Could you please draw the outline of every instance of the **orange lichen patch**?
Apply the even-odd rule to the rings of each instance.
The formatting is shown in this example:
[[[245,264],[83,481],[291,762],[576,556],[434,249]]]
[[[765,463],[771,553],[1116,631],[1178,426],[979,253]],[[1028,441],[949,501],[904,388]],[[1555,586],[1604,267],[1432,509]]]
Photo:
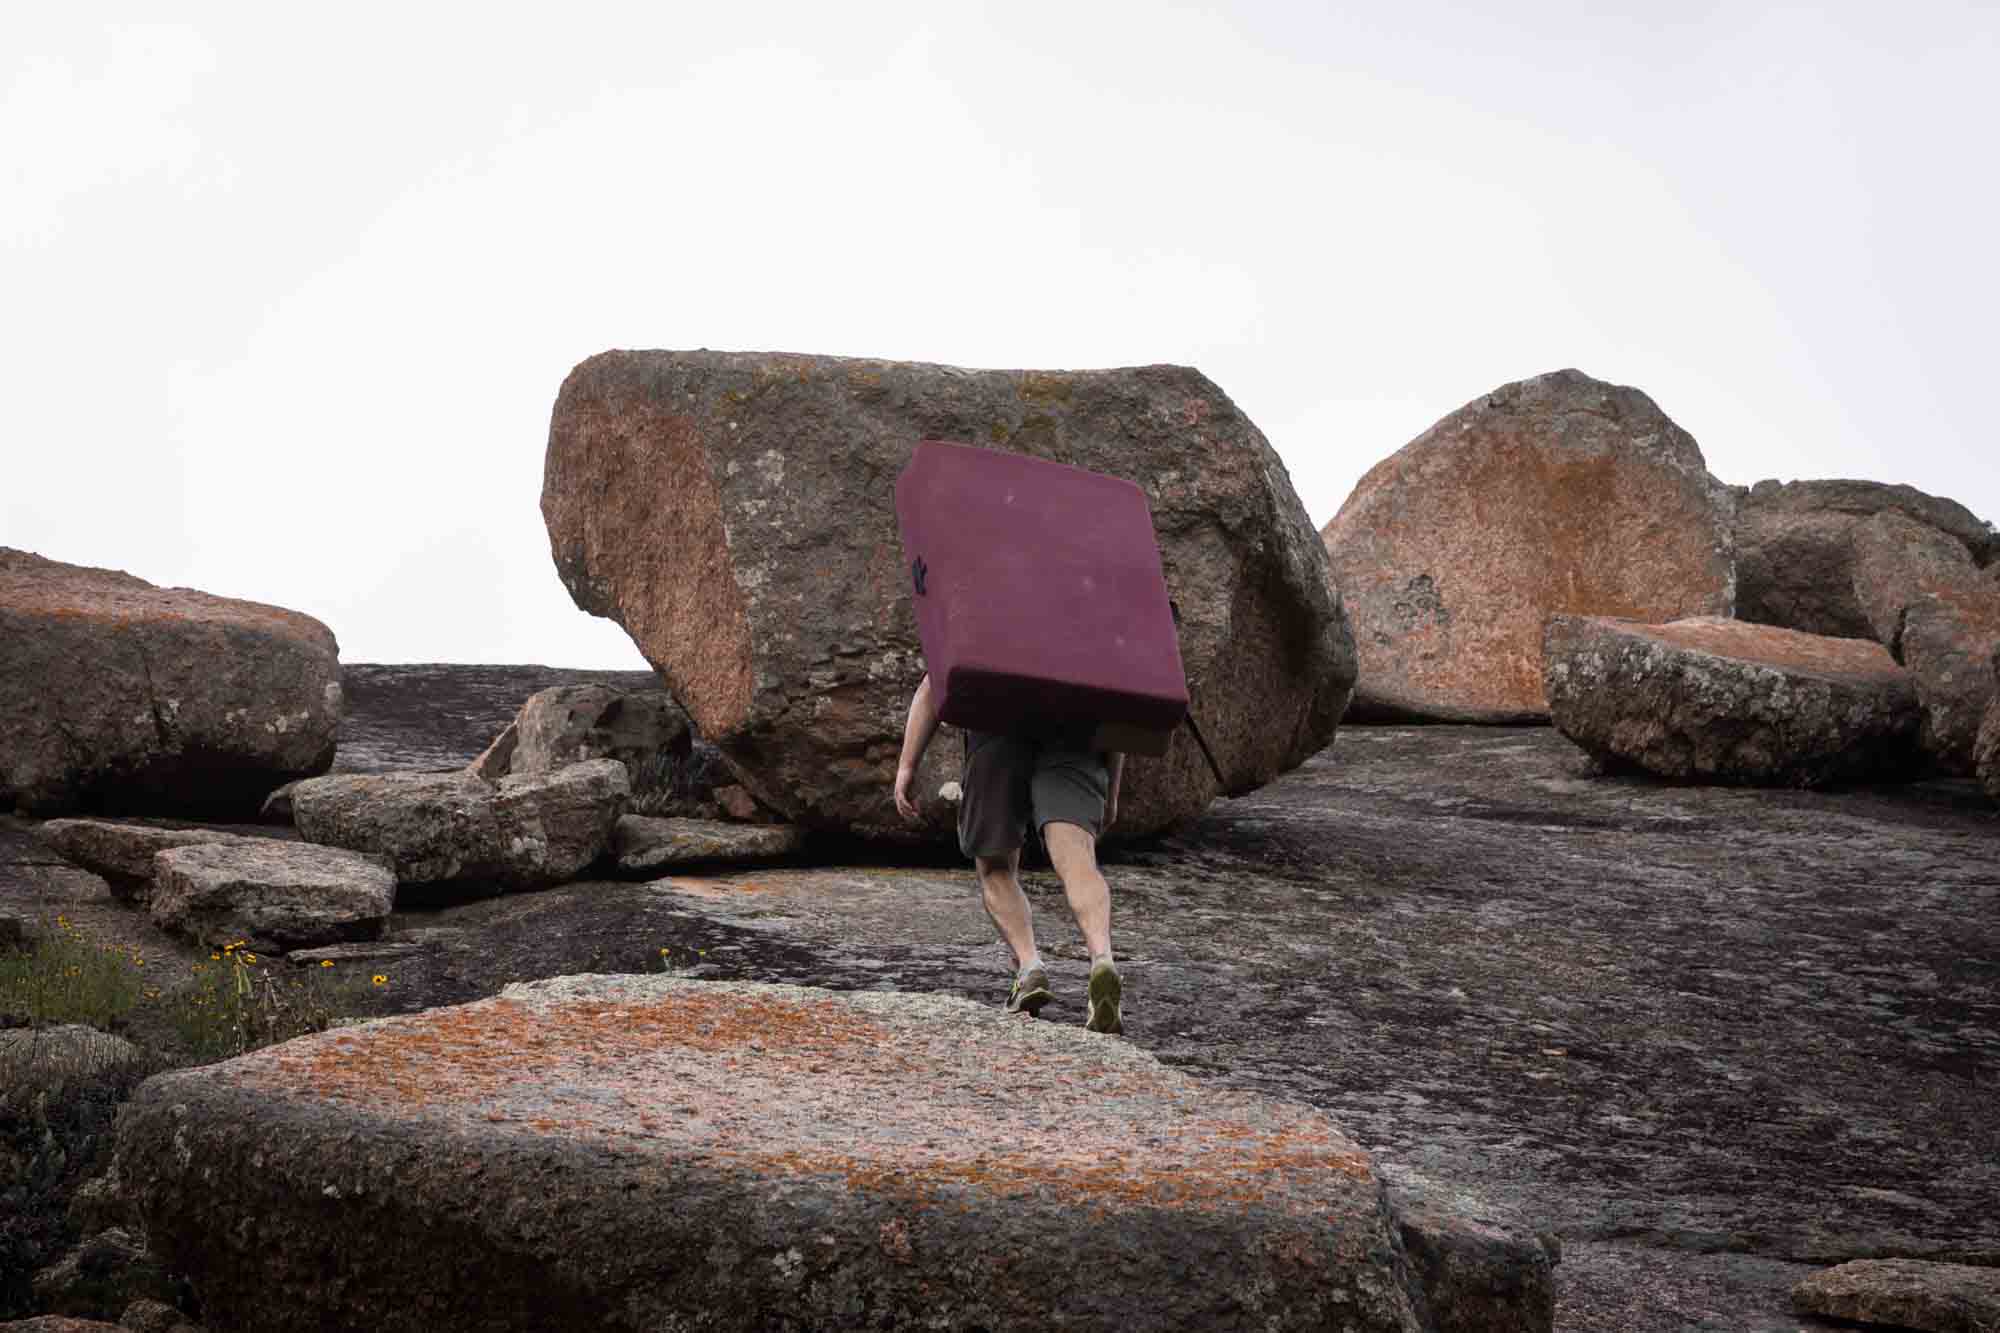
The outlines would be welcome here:
[[[409,1104],[471,1099],[561,1065],[585,1070],[664,1050],[712,1053],[759,1047],[794,1059],[827,1055],[878,1044],[886,1034],[879,1025],[831,1001],[793,1003],[771,998],[691,995],[668,1001],[635,1004],[586,1001],[566,1005],[546,1016],[507,999],[436,1012],[415,1023],[348,1034],[276,1054],[279,1065],[328,1093],[365,1090],[383,1102]]]
[[[735,880],[674,876],[656,882],[665,884],[678,892],[709,900],[721,900],[732,896],[776,893],[784,891],[785,886],[754,879]]]
[[[1882,646],[1869,640],[1831,638],[1778,627],[1711,617],[1699,617],[1662,624],[1617,623],[1619,631],[1677,647],[1693,649],[1723,657],[1825,676],[1860,678],[1902,675],[1902,670]]]
[[[1286,1186],[1306,1186],[1330,1173],[1364,1181],[1373,1177],[1368,1159],[1353,1151],[1286,1133],[1247,1144],[1219,1142],[1190,1160],[1157,1160],[1138,1155],[1094,1162],[1069,1161],[1047,1153],[999,1152],[962,1160],[910,1154],[891,1159],[793,1151],[716,1155],[767,1173],[810,1178],[832,1177],[857,1193],[936,1205],[963,1191],[1000,1200],[1052,1194],[1111,1209],[1139,1206],[1216,1210],[1269,1206],[1281,1202]]]

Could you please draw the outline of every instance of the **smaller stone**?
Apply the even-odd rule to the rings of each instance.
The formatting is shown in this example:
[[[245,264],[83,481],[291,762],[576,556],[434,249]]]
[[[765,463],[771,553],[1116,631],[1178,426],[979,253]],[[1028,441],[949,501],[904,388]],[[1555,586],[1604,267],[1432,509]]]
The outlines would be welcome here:
[[[116,1227],[131,1227],[135,1221],[130,1216],[119,1180],[114,1172],[106,1171],[90,1177],[79,1186],[71,1197],[65,1213],[66,1219],[79,1235],[95,1234]]]
[[[53,1314],[100,1319],[115,1319],[136,1299],[163,1299],[172,1296],[172,1280],[158,1260],[129,1231],[114,1227],[85,1239],[55,1264],[34,1274],[31,1289],[39,1306]]]
[[[152,917],[164,929],[216,946],[243,939],[254,949],[271,952],[380,935],[395,902],[396,878],[382,858],[310,844],[247,839],[235,844],[209,844],[167,849],[156,855]]]
[[[1545,630],[1545,682],[1554,724],[1565,736],[1604,763],[1634,767],[1672,780],[1811,787],[1832,783],[1906,779],[1918,772],[1920,716],[1915,685],[1880,645],[1865,640],[1832,638],[1716,617],[1696,617],[1660,625],[1596,617],[1556,616]]]
[[[259,810],[259,821],[268,824],[291,826],[294,821],[292,802],[292,792],[297,785],[295,781],[286,783],[272,791],[266,798]]]
[[[613,833],[612,850],[619,872],[630,874],[652,874],[698,865],[745,865],[773,862],[795,853],[804,843],[804,830],[792,825],[745,825],[726,822],[627,815],[619,819]]]
[[[1852,1261],[1808,1276],[1793,1289],[1794,1308],[1805,1313],[1934,1333],[1989,1333],[2000,1326],[2000,1268],[1899,1259]]]
[[[431,952],[432,946],[422,942],[376,940],[289,951],[286,959],[296,965],[318,966],[325,962],[361,962],[412,957]]]
[[[202,1333],[201,1327],[189,1321],[181,1311],[165,1301],[142,1299],[131,1303],[120,1317],[117,1327],[125,1333]]]
[[[759,809],[754,797],[739,784],[727,784],[714,789],[714,799],[721,811],[731,819],[742,822],[752,822],[758,817]]]
[[[465,767],[466,772],[490,783],[496,783],[509,774],[518,743],[519,733],[518,718],[506,726],[477,758]]]
[[[692,741],[689,719],[666,690],[622,691],[598,683],[552,687],[532,695],[524,704],[514,724],[518,737],[507,772],[514,774],[549,772],[592,759],[615,758],[626,764],[636,786],[643,770],[664,756],[686,756]]]
[[[37,831],[43,842],[68,860],[104,878],[114,897],[144,906],[152,892],[155,854],[169,848],[244,841],[244,836],[207,828],[170,827],[105,820],[79,819],[52,819],[40,825]]]

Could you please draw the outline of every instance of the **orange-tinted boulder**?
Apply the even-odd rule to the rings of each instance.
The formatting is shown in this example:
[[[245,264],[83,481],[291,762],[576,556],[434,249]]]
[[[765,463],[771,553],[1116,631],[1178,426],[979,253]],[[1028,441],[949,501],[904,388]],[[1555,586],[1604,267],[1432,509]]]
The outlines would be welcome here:
[[[1246,792],[1299,764],[1330,742],[1354,678],[1353,646],[1318,539],[1275,451],[1220,389],[1192,368],[1168,366],[1081,372],[990,371],[911,363],[752,353],[607,352],[578,365],[562,386],[551,421],[542,504],[557,570],[579,606],[620,623],[756,799],[792,823],[875,838],[953,839],[954,810],[934,794],[958,776],[959,742],[940,736],[917,777],[925,821],[913,829],[895,812],[892,783],[910,697],[925,671],[894,507],[894,485],[923,437],[972,441],[1127,479],[1145,490],[1177,623],[1194,715],[1218,761],[1226,794]],[[1184,729],[1161,758],[1136,756],[1127,767],[1115,834],[1152,832],[1199,815],[1219,789],[1199,749]]]
[[[289,781],[327,771],[333,760],[342,702],[336,640],[323,623],[299,612],[180,588],[160,588],[126,573],[72,565],[0,547],[0,809],[11,799],[29,813],[132,813],[254,819],[266,795]]]
[[[1708,474],[1697,443],[1641,392],[1564,370],[1503,386],[1462,407],[1366,474],[1322,535],[1356,640],[1360,674],[1347,720],[1541,721],[1549,716],[1543,689],[1542,630],[1552,614],[1603,615],[1658,622],[1700,615],[1730,615],[1733,608],[1733,494]]]

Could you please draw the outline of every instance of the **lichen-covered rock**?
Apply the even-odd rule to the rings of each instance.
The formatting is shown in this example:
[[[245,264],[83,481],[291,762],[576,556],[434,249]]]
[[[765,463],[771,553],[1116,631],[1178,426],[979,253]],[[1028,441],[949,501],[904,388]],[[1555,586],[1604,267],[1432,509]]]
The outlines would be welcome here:
[[[1873,625],[1857,600],[1853,579],[1855,530],[1875,513],[1894,512],[1956,540],[1976,563],[1987,564],[2000,544],[1993,528],[1956,502],[1905,486],[1853,480],[1819,480],[1782,483],[1770,479],[1739,492],[1736,528],[1737,618],[1835,637],[1874,637]]]
[[[1732,492],[1709,475],[1696,442],[1641,392],[1564,370],[1500,387],[1448,416],[1365,475],[1323,532],[1333,574],[1352,620],[1360,667],[1350,721],[1417,719],[1491,723],[1547,720],[1542,674],[1542,630],[1550,615],[1567,613],[1659,621],[1731,613],[1734,601]]]
[[[628,814],[620,818],[614,830],[612,852],[621,874],[658,874],[693,865],[744,865],[780,860],[797,852],[804,844],[804,830],[788,825],[762,825],[680,818],[662,818]]]
[[[596,759],[550,772],[506,777],[494,785],[468,773],[337,775],[298,783],[293,792],[294,817],[301,835],[310,842],[387,856],[403,891],[445,888],[506,890],[545,887],[571,879],[605,852],[614,825],[629,798],[630,784],[624,764],[614,759]]]
[[[104,878],[114,897],[144,905],[150,898],[154,881],[154,856],[169,848],[248,840],[242,835],[211,828],[170,827],[145,823],[84,819],[54,819],[40,824],[35,831],[40,840],[71,862]]]
[[[57,1262],[35,1274],[31,1286],[39,1306],[47,1313],[115,1321],[136,1300],[170,1301],[174,1294],[174,1281],[140,1239],[123,1228],[114,1227],[83,1239]]]
[[[379,937],[394,906],[397,883],[386,857],[300,842],[247,838],[227,843],[208,843],[169,848],[156,854],[150,910],[153,921],[163,929],[216,947],[239,940],[260,951],[274,952]]]
[[[548,772],[590,759],[613,758],[625,763],[633,778],[664,755],[686,755],[692,740],[688,717],[666,690],[623,691],[595,683],[541,690],[525,701],[516,722],[517,742],[508,770],[510,774]]]
[[[341,707],[337,643],[324,624],[299,612],[182,589],[163,589],[124,573],[67,564],[0,547],[0,798],[38,816],[73,812],[183,814],[212,818],[252,817],[269,791],[289,780],[326,771],[332,762]]]
[[[1216,755],[1228,794],[1246,793],[1329,743],[1355,675],[1351,638],[1314,532],[1275,452],[1224,393],[1195,370],[1169,366],[1086,372],[976,371],[936,365],[804,356],[657,351],[604,353],[579,365],[563,384],[551,421],[542,504],[557,570],[579,607],[620,622],[755,798],[794,823],[885,838],[953,838],[953,810],[932,802],[915,832],[894,811],[892,779],[910,696],[924,672],[893,505],[893,484],[924,436],[1002,447],[1129,479],[1145,489],[1180,622],[1181,648],[1198,722]],[[1149,833],[1200,814],[1219,790],[1194,741],[1178,734],[1164,759],[1135,758],[1128,767],[1117,832]],[[957,745],[933,745],[918,787],[932,793],[956,774]]]
[[[1489,1326],[1438,1318],[1404,1250],[1397,1219],[1371,1160],[1319,1111],[1188,1077],[1130,1045],[1069,1026],[1023,1022],[959,999],[626,976],[564,978],[509,988],[500,998],[309,1036],[217,1066],[151,1080],[122,1121],[117,1162],[158,1251],[192,1279],[213,1327],[542,1328],[1024,1328],[1119,1329],[1344,1327],[1358,1332]],[[1453,1299],[1489,1299],[1466,1286]]]
[[[1793,786],[1907,778],[1921,770],[1920,715],[1915,684],[1879,645],[1867,640],[1832,638],[1720,618],[1695,618],[1659,625],[1594,617],[1557,616],[1545,629],[1546,688],[1555,727],[1597,759],[1676,780]]]
[[[2000,649],[1997,649],[1992,663],[1996,680],[1995,697],[1989,704],[1975,742],[1975,772],[1988,796],[2000,803]]]
[[[1941,772],[1970,776],[1976,768],[1975,747],[1982,720],[1997,692],[1991,662],[2000,645],[2000,584],[1978,569],[1959,542],[1942,533],[1894,513],[1881,513],[1866,521],[1855,532],[1854,590],[1877,638],[1913,676],[1923,710],[1923,744]]]
[[[1900,1259],[1852,1261],[1821,1271],[1802,1280],[1794,1290],[1794,1305],[1800,1312],[1926,1333],[1987,1333],[2000,1328],[2000,1268]]]

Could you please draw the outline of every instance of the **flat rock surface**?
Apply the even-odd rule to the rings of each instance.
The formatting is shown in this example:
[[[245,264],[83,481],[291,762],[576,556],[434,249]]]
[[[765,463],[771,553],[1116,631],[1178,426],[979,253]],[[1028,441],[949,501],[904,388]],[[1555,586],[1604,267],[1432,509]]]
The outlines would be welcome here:
[[[704,1326],[726,1328],[908,1327],[1243,1328],[1343,1327],[1418,1333],[1421,1305],[1369,1158],[1319,1111],[1187,1076],[1129,1044],[945,996],[857,994],[655,977],[570,977],[509,988],[501,997],[307,1037],[215,1067],[162,1075],[141,1091],[120,1132],[120,1169],[157,1249],[196,1282],[208,1321],[226,1329],[277,1325],[424,1328],[426,1299],[448,1299],[460,1325],[487,1328]],[[436,1254],[384,1255],[381,1232],[447,1228],[452,1265],[427,1292],[412,1292],[410,1263],[435,1264]],[[527,1261],[539,1289],[533,1306],[508,1316],[487,1308]],[[246,1254],[220,1236],[266,1229]]]
[[[1897,1254],[1991,1263],[2000,1256],[2000,1125],[1990,1106],[2000,1067],[2000,813],[1969,779],[1829,791],[1672,786],[1592,775],[1579,751],[1550,728],[1344,728],[1332,748],[1254,796],[1221,802],[1179,837],[1108,860],[1131,1043],[1206,1081],[1299,1099],[1329,1113],[1399,1188],[1438,1187],[1563,1235],[1556,1328],[1572,1333],[1787,1332],[1831,1327],[1791,1310],[1791,1287],[1814,1270],[1843,1260]],[[700,978],[950,994],[998,1005],[1007,980],[966,866],[943,858],[931,863],[846,865],[581,884],[394,917],[390,937],[426,946],[422,956],[365,965],[388,978],[367,993],[389,1011],[490,997],[509,982],[579,972],[674,970]],[[436,745],[427,719],[458,715],[488,738],[514,716],[516,667],[371,668],[392,709],[347,717],[387,758]],[[27,821],[0,819],[0,911],[65,912],[97,934],[151,925],[31,839]],[[1027,886],[1058,992],[1042,1021],[1080,1025],[1086,962],[1053,877],[1031,856]]]

